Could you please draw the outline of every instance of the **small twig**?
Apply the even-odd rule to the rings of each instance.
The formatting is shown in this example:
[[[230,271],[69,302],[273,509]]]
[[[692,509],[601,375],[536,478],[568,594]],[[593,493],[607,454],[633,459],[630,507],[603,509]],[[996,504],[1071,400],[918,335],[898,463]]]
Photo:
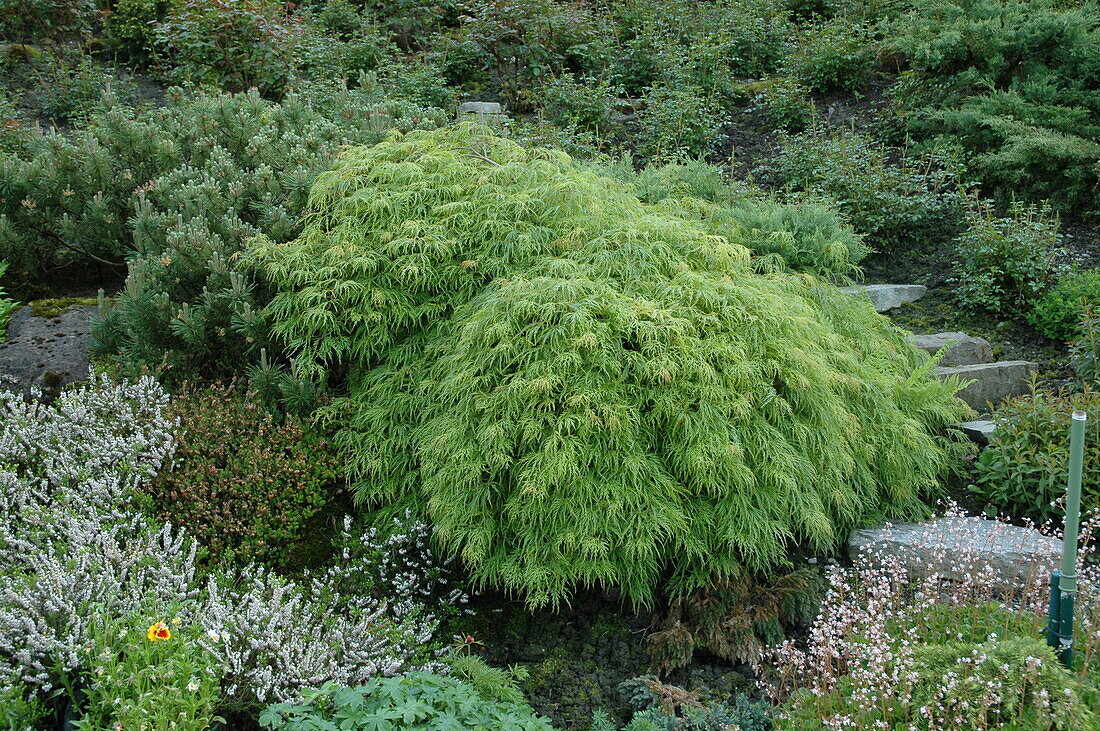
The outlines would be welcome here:
[[[461,146],[455,149],[466,151],[475,157],[479,159],[497,166],[502,164],[492,159],[470,147]]]

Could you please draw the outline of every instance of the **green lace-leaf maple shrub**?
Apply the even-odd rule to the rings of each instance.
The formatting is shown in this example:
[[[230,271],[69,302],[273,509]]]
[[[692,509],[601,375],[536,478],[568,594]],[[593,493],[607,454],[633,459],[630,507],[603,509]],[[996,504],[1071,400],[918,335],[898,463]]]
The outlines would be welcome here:
[[[871,515],[913,515],[961,446],[938,433],[966,410],[954,396],[959,384],[932,378],[929,360],[905,344],[904,335],[870,307],[809,275],[757,274],[745,245],[707,231],[675,210],[643,203],[624,184],[576,165],[564,152],[523,148],[480,127],[467,126],[396,136],[373,147],[351,148],[313,185],[302,235],[282,246],[256,238],[243,256],[277,293],[266,312],[274,332],[294,356],[299,377],[327,378],[340,395],[321,413],[339,428],[335,439],[357,481],[357,498],[366,506],[419,510],[433,522],[442,545],[462,558],[476,581],[521,593],[533,605],[561,602],[578,585],[617,585],[631,600],[646,602],[668,577],[671,591],[689,590],[741,569],[762,570],[782,564],[792,541],[829,547]]]

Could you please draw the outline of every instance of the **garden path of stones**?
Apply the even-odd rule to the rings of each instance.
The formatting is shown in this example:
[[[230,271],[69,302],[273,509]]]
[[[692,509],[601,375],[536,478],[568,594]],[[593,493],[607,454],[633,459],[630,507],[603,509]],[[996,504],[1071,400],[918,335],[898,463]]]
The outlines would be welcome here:
[[[926,523],[908,524],[853,531],[848,540],[848,553],[853,560],[862,553],[874,565],[887,556],[899,561],[910,575],[919,576],[922,572],[933,571],[945,576],[955,575],[963,566],[991,573],[1009,585],[1047,574],[1058,566],[1062,544],[1060,540],[1041,535],[1037,530],[1007,525],[998,521],[974,517],[946,517]],[[944,349],[935,374],[942,378],[957,376],[969,384],[958,395],[985,418],[959,424],[965,434],[980,445],[986,444],[995,427],[995,420],[991,413],[1004,400],[1028,392],[1028,378],[1036,370],[1036,364],[1028,361],[992,361],[992,348],[988,340],[958,332],[911,335],[909,339],[914,346],[933,355]],[[924,296],[926,288],[920,285],[883,285],[844,287],[850,294],[869,298],[877,311],[883,313]]]

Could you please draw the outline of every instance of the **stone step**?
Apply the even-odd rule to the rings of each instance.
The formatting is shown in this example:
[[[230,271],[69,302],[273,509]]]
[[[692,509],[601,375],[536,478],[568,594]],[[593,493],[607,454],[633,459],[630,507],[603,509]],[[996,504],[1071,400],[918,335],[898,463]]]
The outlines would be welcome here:
[[[927,352],[931,355],[935,355],[943,348],[947,349],[939,363],[942,366],[959,366],[989,363],[992,359],[992,346],[987,340],[960,332],[944,332],[935,334],[917,335],[912,335],[908,339],[916,348]]]
[[[970,440],[980,445],[984,445],[988,443],[996,427],[996,422],[993,420],[975,420],[961,423],[956,425]]]
[[[849,554],[854,560],[861,555],[873,565],[881,565],[892,557],[913,577],[938,574],[946,578],[964,578],[967,574],[978,573],[997,578],[997,583],[1016,588],[1028,585],[1036,578],[1044,578],[1058,566],[1062,549],[1062,540],[1043,535],[1034,529],[1018,527],[977,517],[946,517],[926,523],[901,524],[874,529],[858,529],[850,535],[847,546]]]
[[[903,304],[918,300],[926,294],[927,288],[922,285],[905,285],[880,284],[876,285],[857,285],[840,288],[845,292],[857,296],[868,296],[878,313],[883,313],[893,309]]]
[[[942,378],[957,376],[964,381],[973,381],[958,393],[959,397],[979,412],[987,412],[1009,398],[1029,392],[1028,379],[1037,367],[1035,363],[1024,361],[1000,361],[993,363],[946,367],[942,366],[935,369],[936,375]]]

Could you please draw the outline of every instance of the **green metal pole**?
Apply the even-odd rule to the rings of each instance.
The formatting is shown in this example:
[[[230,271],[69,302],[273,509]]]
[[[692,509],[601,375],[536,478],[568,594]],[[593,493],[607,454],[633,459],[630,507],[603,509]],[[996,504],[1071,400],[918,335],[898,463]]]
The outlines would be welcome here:
[[[1059,584],[1059,603],[1058,654],[1063,666],[1070,668],[1073,662],[1073,616],[1077,587],[1076,563],[1077,559],[1084,440],[1087,415],[1085,411],[1074,411],[1071,418],[1070,453],[1063,553]]]

